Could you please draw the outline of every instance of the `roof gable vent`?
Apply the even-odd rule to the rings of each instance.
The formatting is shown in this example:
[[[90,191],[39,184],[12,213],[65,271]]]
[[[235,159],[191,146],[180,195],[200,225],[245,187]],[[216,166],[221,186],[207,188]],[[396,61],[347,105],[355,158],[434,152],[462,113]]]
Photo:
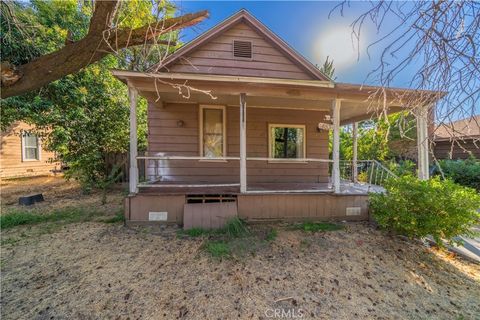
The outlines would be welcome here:
[[[234,40],[233,43],[233,53],[234,57],[241,58],[251,59],[252,57],[252,42],[248,41],[242,41]]]

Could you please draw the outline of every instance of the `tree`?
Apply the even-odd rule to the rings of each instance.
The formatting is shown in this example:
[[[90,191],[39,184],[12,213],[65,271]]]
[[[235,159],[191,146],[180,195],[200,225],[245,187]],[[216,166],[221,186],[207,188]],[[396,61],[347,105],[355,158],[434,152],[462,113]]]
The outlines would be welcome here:
[[[40,88],[51,82],[78,71],[112,53],[117,53],[125,48],[134,46],[152,44],[164,44],[168,46],[172,43],[167,40],[159,40],[160,36],[185,27],[193,25],[204,19],[208,15],[207,11],[202,11],[177,17],[168,17],[151,21],[147,25],[137,26],[124,26],[122,16],[128,11],[122,10],[122,6],[128,5],[128,1],[113,0],[109,1],[95,1],[93,7],[90,7],[89,2],[84,2],[77,15],[83,18],[88,15],[88,11],[93,11],[86,32],[78,32],[73,28],[68,28],[64,40],[63,45],[50,52],[29,52],[29,55],[19,59],[14,58],[2,62],[1,79],[1,97],[5,98],[20,95]],[[24,5],[16,2],[2,1],[1,6],[2,30],[2,41],[10,41],[15,40],[30,41],[35,35],[36,30],[31,30],[31,17],[34,12],[26,10],[21,14],[17,14]],[[37,2],[36,7],[47,6],[50,4]],[[2,59],[6,59],[2,48]],[[82,18],[83,23],[87,22]]]
[[[333,60],[329,60],[329,56],[327,56],[326,60],[325,60],[323,65],[321,66],[316,65],[316,66],[322,73],[328,77],[333,80],[335,80],[335,69],[333,64]]]
[[[58,160],[67,165],[66,177],[78,180],[86,190],[96,187],[106,188],[115,176],[106,164],[105,155],[112,153],[124,153],[128,151],[129,141],[129,112],[126,86],[112,76],[110,69],[120,68],[137,70],[158,61],[158,55],[163,56],[175,47],[159,44],[150,44],[143,46],[131,47],[121,50],[117,55],[111,54],[96,62],[90,64],[79,71],[52,82],[37,90],[2,100],[1,117],[2,129],[18,119],[34,124],[39,132],[45,133],[43,147],[55,152]],[[36,55],[43,55],[62,46],[69,29],[76,31],[70,37],[81,37],[88,32],[91,10],[87,7],[79,7],[76,0],[47,2],[34,0],[28,5],[17,5],[15,15],[35,28],[29,41],[13,41],[21,36],[21,31],[13,24],[9,33],[10,38],[3,38],[2,53],[13,61],[24,63]],[[150,1],[131,1],[126,3],[118,13],[123,27],[135,28],[146,21],[155,20],[154,9]],[[146,149],[146,101],[140,98],[137,111],[138,121],[139,150]],[[175,13],[174,7],[167,2],[162,2],[163,16],[167,19]],[[177,31],[160,36],[159,40],[168,40],[174,44],[177,39]]]
[[[409,87],[419,90],[432,90],[439,93],[447,92],[446,96],[435,106],[435,117],[437,122],[449,125],[454,119],[471,117],[477,113],[480,96],[480,57],[478,53],[480,48],[480,1],[418,1],[408,2],[386,1],[373,1],[366,3],[366,7],[352,23],[352,34],[358,41],[370,21],[383,36],[369,45],[369,49],[379,48],[381,53],[379,64],[368,76],[367,81],[377,82],[383,87],[388,87],[401,76],[408,77]],[[413,110],[422,104],[424,97],[416,95],[405,99],[405,106]],[[350,1],[342,1],[332,10],[331,14],[339,11],[342,15],[350,6]],[[382,96],[385,91],[381,88],[373,95]]]

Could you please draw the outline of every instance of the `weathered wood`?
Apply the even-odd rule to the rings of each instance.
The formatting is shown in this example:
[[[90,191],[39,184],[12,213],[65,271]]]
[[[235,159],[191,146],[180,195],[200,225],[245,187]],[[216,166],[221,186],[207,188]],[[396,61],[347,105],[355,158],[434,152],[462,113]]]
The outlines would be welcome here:
[[[317,131],[318,122],[325,118],[326,112],[301,110],[293,112],[287,109],[275,110],[249,107],[246,128],[247,160],[247,180],[265,182],[271,181],[292,182],[328,182],[328,164],[320,162],[298,163],[285,163],[280,161],[274,162],[268,161],[268,123],[306,124],[306,146],[307,158],[320,159],[328,159],[328,131]],[[167,156],[200,156],[198,140],[199,129],[198,112],[198,105],[192,104],[165,103],[161,109],[156,103],[150,102],[148,108],[149,121],[148,154],[152,156],[160,152]],[[239,160],[229,160],[225,162],[208,162],[196,160],[188,160],[150,161],[147,165],[153,176],[154,166],[159,170],[166,181],[179,181],[193,183],[204,182],[227,183],[239,183],[240,170]],[[226,107],[227,157],[240,157],[240,116],[239,107]],[[170,128],[181,138],[171,138]],[[183,128],[177,126],[177,120],[184,120]],[[262,158],[262,160],[252,160],[252,158]],[[154,118],[149,117],[154,113]]]
[[[137,96],[138,94],[136,89],[130,86],[129,86],[128,90],[130,105],[130,143],[129,147],[130,153],[130,158],[129,181],[129,190],[132,195],[138,192],[138,174],[139,176],[137,160],[138,150],[137,145],[138,141],[137,134],[137,114],[136,110],[137,106]]]
[[[429,180],[429,160],[428,147],[429,143],[428,132],[428,106],[420,106],[416,109],[417,131],[417,135],[418,169],[418,178],[421,180]]]
[[[335,99],[332,103],[332,109],[333,131],[332,154],[333,165],[332,166],[332,182],[334,189],[335,193],[340,193],[340,116],[341,100]]]
[[[247,167],[246,163],[247,153],[246,128],[246,97],[245,93],[240,93],[240,109],[239,107],[240,114],[239,124],[240,130],[239,129],[240,140],[240,190],[243,194],[247,189]]]
[[[270,43],[263,39],[262,35],[244,23],[239,23],[204,45],[200,46],[197,50],[202,51],[201,55],[208,56],[204,58],[195,57],[196,50],[183,57],[175,64],[168,67],[171,72],[200,73],[207,74],[250,76],[273,78],[298,79],[314,79],[311,75],[297,65],[283,53],[276,48]],[[234,40],[248,41],[252,42],[252,60],[247,60],[237,59],[233,57],[233,50],[232,45]],[[265,61],[265,54],[278,58]],[[223,59],[216,54],[219,52],[224,52]],[[216,53],[208,58],[209,54],[205,54],[205,52],[211,52]],[[257,58],[257,54],[261,54],[259,61]]]

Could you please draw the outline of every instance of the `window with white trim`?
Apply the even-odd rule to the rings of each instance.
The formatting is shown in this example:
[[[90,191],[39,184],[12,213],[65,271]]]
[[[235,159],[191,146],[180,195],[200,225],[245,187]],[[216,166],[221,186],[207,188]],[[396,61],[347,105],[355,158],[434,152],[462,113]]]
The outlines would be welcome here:
[[[225,157],[226,155],[226,130],[225,122],[226,118],[224,106],[200,106],[200,136],[201,156],[210,158]]]
[[[24,132],[22,135],[22,159],[23,161],[27,161],[40,160],[40,156],[39,141],[38,136],[34,134],[28,132]]]
[[[277,124],[269,124],[269,157],[279,159],[294,159],[305,158],[305,148],[306,142],[305,129],[305,125]]]

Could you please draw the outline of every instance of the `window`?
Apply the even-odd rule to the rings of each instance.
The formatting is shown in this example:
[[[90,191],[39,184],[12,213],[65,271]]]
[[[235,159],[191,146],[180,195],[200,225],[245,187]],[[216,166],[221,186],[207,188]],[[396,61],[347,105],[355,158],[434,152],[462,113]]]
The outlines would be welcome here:
[[[251,59],[252,57],[252,42],[248,41],[242,41],[234,40],[233,43],[233,53],[234,57],[240,58]]]
[[[221,106],[200,106],[200,138],[201,156],[211,158],[220,157],[224,157],[226,153],[225,122],[225,107]]]
[[[26,132],[22,134],[22,160],[25,161],[40,160],[39,140],[37,136],[36,135],[31,133]]]
[[[288,159],[292,159],[305,158],[305,125],[293,125],[273,124],[269,124],[269,158]]]

